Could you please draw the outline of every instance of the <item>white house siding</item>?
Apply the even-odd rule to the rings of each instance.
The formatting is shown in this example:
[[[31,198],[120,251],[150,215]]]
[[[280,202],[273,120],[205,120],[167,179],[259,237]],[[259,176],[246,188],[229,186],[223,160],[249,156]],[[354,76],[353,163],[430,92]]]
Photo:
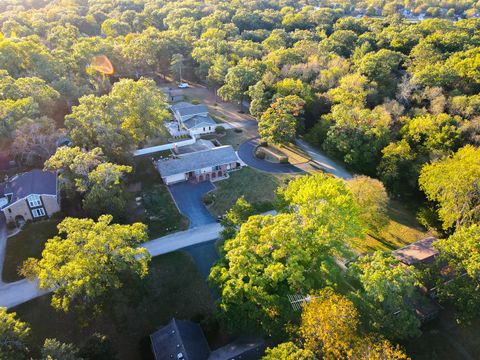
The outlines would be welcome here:
[[[195,128],[189,130],[189,132],[192,136],[196,136],[204,134],[211,133],[215,132],[215,126],[207,126],[203,127]]]
[[[187,175],[182,173],[181,174],[177,174],[165,177],[163,180],[164,180],[165,184],[167,184],[167,185],[183,181],[187,180]]]

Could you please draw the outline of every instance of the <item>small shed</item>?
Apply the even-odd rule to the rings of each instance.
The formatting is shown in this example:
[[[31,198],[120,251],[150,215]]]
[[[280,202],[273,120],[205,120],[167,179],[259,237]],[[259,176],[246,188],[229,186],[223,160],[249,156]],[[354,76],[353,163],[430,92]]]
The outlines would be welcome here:
[[[396,250],[391,253],[401,262],[407,265],[413,265],[419,263],[431,263],[434,259],[439,253],[433,246],[433,242],[437,240],[436,238],[432,236],[418,241]]]

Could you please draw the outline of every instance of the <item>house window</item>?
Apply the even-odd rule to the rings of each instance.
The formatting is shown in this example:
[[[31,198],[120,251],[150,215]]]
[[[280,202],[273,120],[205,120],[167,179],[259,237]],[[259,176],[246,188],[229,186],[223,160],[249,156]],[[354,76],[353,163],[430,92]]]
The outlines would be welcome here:
[[[40,217],[45,216],[46,213],[45,212],[44,208],[36,208],[38,209],[33,209],[32,212],[33,217],[36,218]]]
[[[32,207],[34,207],[41,206],[42,203],[41,202],[40,196],[36,195],[29,195],[27,198],[29,206]]]

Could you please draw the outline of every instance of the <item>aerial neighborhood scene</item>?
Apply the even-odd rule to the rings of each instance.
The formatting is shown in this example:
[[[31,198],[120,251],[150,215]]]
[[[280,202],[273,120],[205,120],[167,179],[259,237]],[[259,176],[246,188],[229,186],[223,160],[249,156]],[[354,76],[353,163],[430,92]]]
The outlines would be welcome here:
[[[449,1],[419,0],[0,0],[0,360],[441,360],[480,359],[480,2],[475,0]]]

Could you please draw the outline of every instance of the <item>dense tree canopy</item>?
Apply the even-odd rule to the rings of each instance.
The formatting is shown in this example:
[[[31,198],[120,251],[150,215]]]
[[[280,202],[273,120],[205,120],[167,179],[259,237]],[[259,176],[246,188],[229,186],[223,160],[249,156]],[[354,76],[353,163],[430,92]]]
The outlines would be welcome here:
[[[480,184],[480,149],[470,146],[466,146],[452,156],[430,164],[425,165],[422,169],[419,182],[422,189],[432,201],[436,201],[439,205],[438,213],[445,229],[449,228],[454,225],[461,225],[475,223],[480,219],[480,196],[479,192]]]
[[[3,359],[7,359],[18,360],[27,359],[28,350],[27,345],[27,339],[30,333],[30,329],[27,324],[17,319],[15,313],[8,313],[6,308],[0,308],[0,357]]]
[[[47,241],[40,260],[30,258],[24,263],[23,273],[30,277],[38,277],[40,287],[44,289],[53,289],[52,306],[63,311],[73,308],[99,310],[102,306],[106,296],[109,292],[122,286],[122,278],[129,274],[139,277],[144,277],[148,271],[148,264],[150,257],[147,250],[137,246],[147,240],[146,229],[145,225],[138,223],[131,225],[125,225],[111,224],[112,218],[109,214],[99,217],[98,222],[88,219],[65,218],[58,226],[59,234]]]

